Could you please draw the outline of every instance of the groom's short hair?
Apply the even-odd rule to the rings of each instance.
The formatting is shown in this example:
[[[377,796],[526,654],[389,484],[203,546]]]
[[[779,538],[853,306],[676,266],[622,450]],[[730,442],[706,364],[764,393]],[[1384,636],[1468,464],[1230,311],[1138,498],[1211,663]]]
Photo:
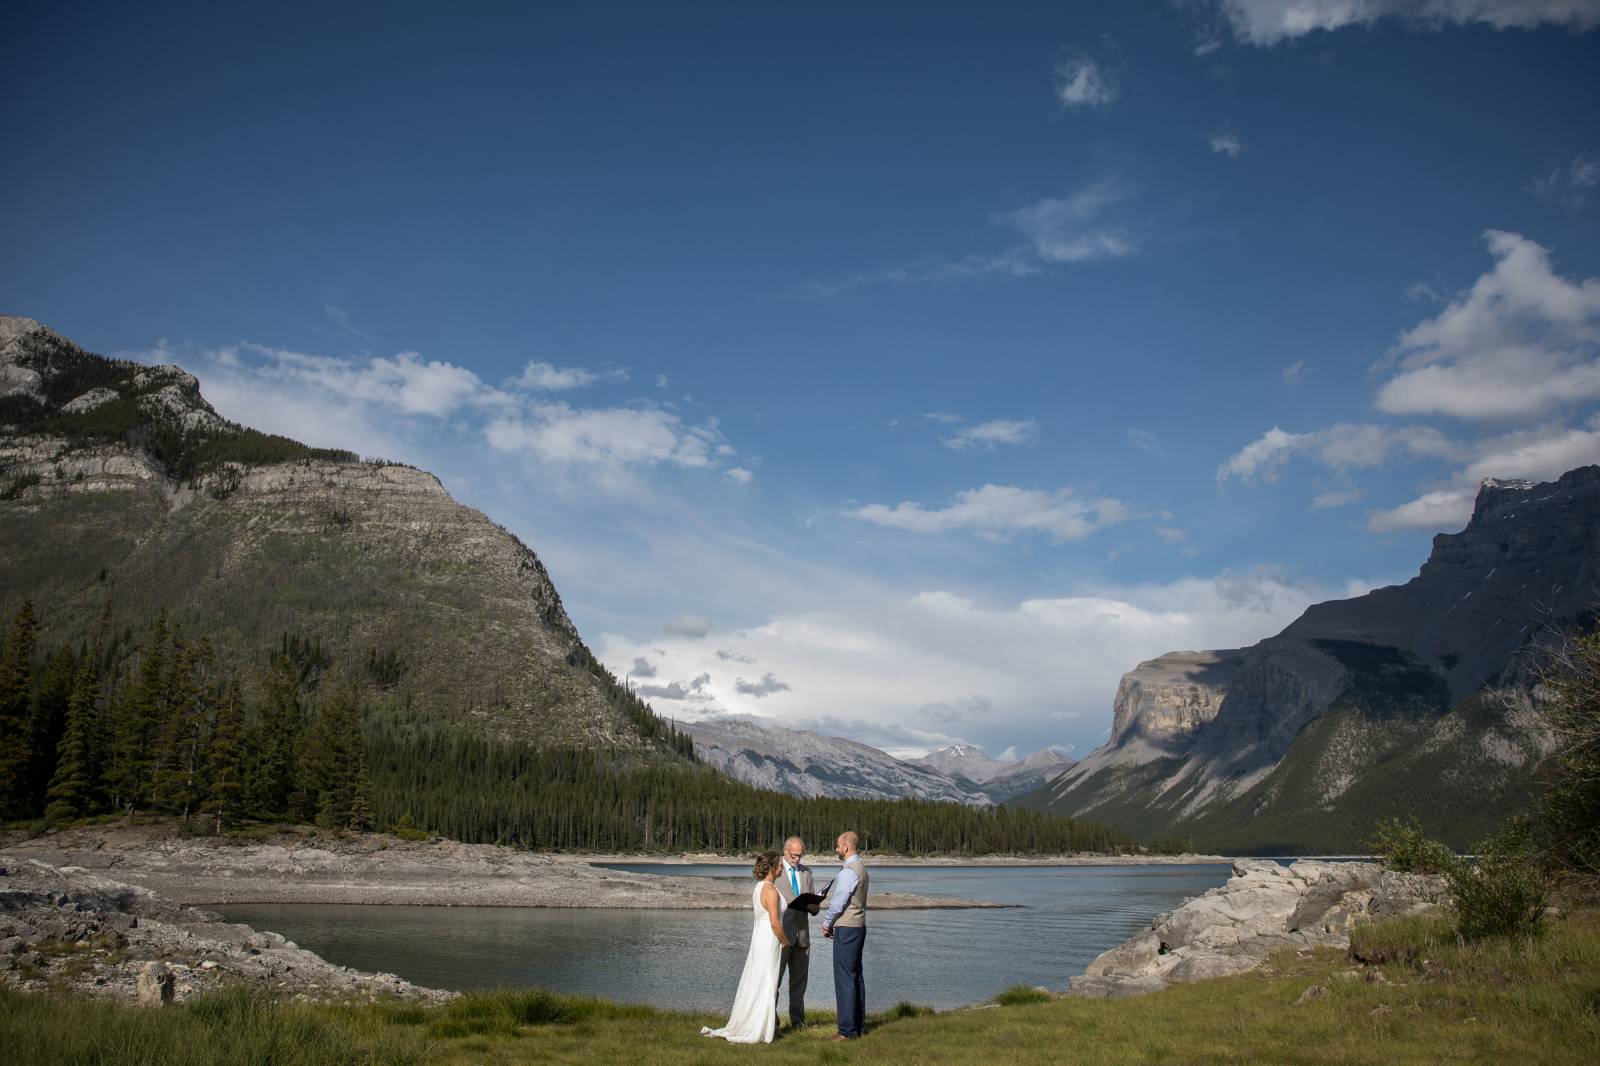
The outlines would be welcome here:
[[[854,831],[845,831],[840,836],[839,840],[841,844],[846,845],[856,850],[860,849],[860,836]]]

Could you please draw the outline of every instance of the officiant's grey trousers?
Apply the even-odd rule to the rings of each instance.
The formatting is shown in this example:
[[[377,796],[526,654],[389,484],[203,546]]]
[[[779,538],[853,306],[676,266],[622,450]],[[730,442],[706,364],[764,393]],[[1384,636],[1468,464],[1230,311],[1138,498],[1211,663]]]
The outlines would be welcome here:
[[[862,957],[866,930],[864,926],[850,927],[834,926],[833,962],[839,1033],[852,1038],[863,1035],[865,995]]]
[[[792,944],[781,951],[779,981],[780,987],[786,971],[788,975],[790,1023],[793,1027],[805,1024],[805,994],[808,982],[809,964],[809,947]]]

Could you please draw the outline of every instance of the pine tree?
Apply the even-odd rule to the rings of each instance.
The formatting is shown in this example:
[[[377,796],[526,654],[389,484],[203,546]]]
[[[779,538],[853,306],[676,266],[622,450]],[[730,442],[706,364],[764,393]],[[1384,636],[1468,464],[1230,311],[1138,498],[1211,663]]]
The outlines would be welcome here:
[[[203,798],[202,783],[210,707],[206,672],[213,658],[209,640],[203,639],[195,645],[176,646],[170,662],[165,692],[164,720],[161,725],[159,749],[153,768],[153,801],[162,809],[181,816],[185,825]]]
[[[45,816],[49,822],[62,822],[89,813],[94,807],[94,740],[96,705],[100,687],[92,654],[81,661],[73,686],[64,729],[57,751],[55,771],[48,788]]]
[[[151,626],[141,652],[139,668],[135,682],[121,691],[111,722],[110,753],[107,768],[107,791],[115,807],[130,810],[148,801],[152,786],[152,753],[160,726],[164,720],[167,701],[167,668],[170,632],[164,608]]]
[[[265,702],[261,709],[258,728],[251,746],[258,755],[250,774],[249,807],[262,816],[281,817],[289,815],[297,784],[297,749],[304,722],[298,680],[294,666],[286,655],[274,656],[264,687]]]
[[[215,818],[215,829],[218,833],[237,822],[243,807],[247,754],[244,748],[244,701],[240,681],[235,676],[229,682],[222,695],[211,730],[207,755],[208,782],[207,797],[201,809]]]
[[[44,808],[46,792],[54,772],[58,746],[64,730],[69,705],[79,668],[79,657],[69,648],[62,646],[47,656],[35,687],[27,734],[30,754],[23,804],[31,814]]]
[[[33,660],[37,639],[38,624],[32,600],[25,600],[15,617],[0,658],[0,814],[22,814],[26,807],[27,772],[31,755],[28,734],[32,689]]]

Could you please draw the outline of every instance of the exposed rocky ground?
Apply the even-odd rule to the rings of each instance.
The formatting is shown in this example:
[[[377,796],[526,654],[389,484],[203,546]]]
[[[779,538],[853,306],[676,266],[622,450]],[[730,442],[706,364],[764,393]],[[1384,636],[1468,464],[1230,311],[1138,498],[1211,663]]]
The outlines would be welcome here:
[[[330,963],[277,934],[223,922],[215,915],[180,905],[145,888],[117,881],[73,865],[56,866],[8,855],[0,858],[0,982],[25,990],[57,992],[151,1003],[179,1001],[232,984],[248,984],[293,998],[325,1000],[386,997],[426,1000],[446,999],[452,994],[419,987],[391,974],[370,974]]]
[[[1090,962],[1084,975],[1071,979],[1070,994],[1097,998],[1143,994],[1181,983],[1244,972],[1260,966],[1274,951],[1322,946],[1348,948],[1350,926],[1366,921],[1425,913],[1438,907],[1446,899],[1446,887],[1440,878],[1396,873],[1374,863],[1299,861],[1286,868],[1269,860],[1235,860],[1230,881],[1156,918],[1148,929]]]
[[[32,860],[60,867],[75,867],[149,889],[182,904],[283,903],[334,903],[468,906],[735,909],[749,907],[749,883],[736,878],[668,877],[601,869],[583,862],[489,845],[464,844],[447,840],[409,841],[385,834],[343,834],[287,831],[256,841],[177,835],[158,827],[108,827],[58,831],[27,840],[20,834],[0,835],[0,863],[9,864]],[[982,902],[875,892],[871,905],[876,909],[969,908],[995,906]]]

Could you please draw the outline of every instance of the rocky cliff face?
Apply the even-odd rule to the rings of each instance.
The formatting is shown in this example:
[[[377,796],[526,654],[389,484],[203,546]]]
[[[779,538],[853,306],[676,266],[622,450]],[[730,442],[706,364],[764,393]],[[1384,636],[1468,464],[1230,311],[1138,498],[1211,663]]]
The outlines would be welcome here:
[[[1357,850],[1377,819],[1411,812],[1457,843],[1467,843],[1527,797],[1533,768],[1548,750],[1530,694],[1540,638],[1587,615],[1600,592],[1600,468],[1586,466],[1547,484],[1486,480],[1467,528],[1438,538],[1418,576],[1406,584],[1314,606],[1277,636],[1245,650],[1172,653],[1135,667],[1119,686],[1111,739],[1053,784],[1025,798],[1025,803],[1116,822],[1136,833],[1177,832],[1213,849]]]
[[[991,801],[984,793],[915,764],[904,762],[868,745],[744,718],[725,718],[679,726],[692,735],[697,757],[703,762],[755,787],[806,797],[885,799],[910,798],[988,807]]]
[[[24,597],[33,597],[47,625],[47,643],[87,637],[110,604],[117,625],[142,626],[164,608],[180,626],[211,639],[222,662],[258,676],[283,633],[315,637],[330,660],[417,716],[545,742],[651,748],[581,641],[540,559],[505,529],[452,499],[433,474],[266,436],[225,421],[203,400],[197,379],[176,367],[152,367],[90,355],[32,320],[0,316],[0,578],[0,609],[12,612]]]

